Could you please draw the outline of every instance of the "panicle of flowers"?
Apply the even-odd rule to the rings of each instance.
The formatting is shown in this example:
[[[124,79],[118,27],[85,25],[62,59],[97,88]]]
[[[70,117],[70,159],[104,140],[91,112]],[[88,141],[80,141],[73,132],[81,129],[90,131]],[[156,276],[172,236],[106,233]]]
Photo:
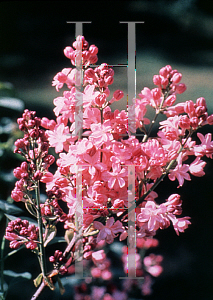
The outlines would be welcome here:
[[[9,222],[7,227],[6,229],[5,238],[10,241],[10,248],[17,249],[22,245],[24,245],[29,249],[33,250],[37,248],[38,238],[38,227],[37,227],[33,224],[28,224],[30,223],[26,220],[22,220],[18,218]]]
[[[97,60],[98,48],[94,45],[90,46],[83,36],[78,36],[72,46],[64,48],[64,54],[76,68],[65,68],[54,77],[52,84],[58,92],[65,84],[68,90],[64,90],[62,95],[54,99],[55,121],[44,117],[39,119],[34,111],[25,110],[18,122],[20,130],[24,132],[24,137],[15,142],[15,153],[21,154],[26,160],[13,171],[17,181],[11,195],[15,201],[24,201],[29,212],[38,218],[39,212],[46,232],[41,234],[43,228],[40,222],[40,233],[43,237],[45,245],[55,236],[57,223],[62,221],[68,246],[63,253],[58,250],[49,259],[53,264],[55,274],[64,274],[71,271],[73,263],[77,258],[76,253],[81,253],[86,260],[93,260],[96,266],[93,270],[93,277],[111,277],[108,264],[103,251],[93,252],[94,248],[100,243],[112,244],[115,239],[124,240],[128,237],[128,210],[130,197],[136,201],[136,236],[139,247],[148,247],[148,240],[154,237],[159,229],[164,229],[172,225],[177,235],[182,232],[191,224],[190,217],[182,217],[182,201],[179,194],[171,194],[164,202],[162,198],[157,201],[158,195],[154,190],[166,175],[172,181],[178,180],[178,187],[182,186],[185,180],[191,180],[191,176],[203,176],[206,163],[201,157],[213,158],[213,143],[211,134],[197,133],[200,143],[193,140],[193,134],[204,125],[213,125],[213,115],[208,115],[206,102],[203,97],[198,98],[195,103],[191,100],[175,104],[177,96],[186,90],[185,84],[181,82],[182,74],[168,65],[160,69],[159,75],[154,75],[153,82],[157,87],[150,89],[146,86],[133,101],[132,105],[127,106],[127,110],[111,110],[111,104],[123,98],[124,94],[121,90],[116,90],[111,98],[109,86],[113,83],[114,70],[104,63],[99,66],[92,66]],[[141,262],[139,252],[136,256],[137,271],[140,277],[146,272],[157,277],[162,271],[161,263],[162,257],[151,255]],[[81,186],[83,217],[82,231],[83,231],[82,252],[79,241],[76,237],[79,231],[76,214],[77,200],[77,185]],[[11,241],[12,245],[21,245],[19,231],[14,232],[13,225],[10,225],[5,237]],[[42,204],[36,202],[34,195],[38,193],[40,181],[46,184],[47,200]],[[58,156],[56,161],[57,169],[53,175],[48,168],[54,163],[54,157],[48,153],[49,147],[53,147]],[[150,136],[159,114],[164,115],[165,120],[160,122],[156,138]],[[144,294],[149,294],[151,283],[150,277],[146,276],[142,290]],[[151,123],[146,114],[148,106],[155,110],[155,116]],[[131,176],[133,177],[134,187],[129,182]],[[64,210],[59,204],[62,199]],[[100,272],[100,265],[106,266]],[[136,135],[141,132],[142,139]],[[28,237],[26,232],[24,243]]]
[[[160,69],[159,75],[154,75],[153,82],[157,87],[151,90],[145,87],[139,95],[140,99],[134,99],[134,104],[128,107],[128,112],[116,109],[113,113],[110,106],[115,100],[119,100],[124,96],[123,92],[118,90],[114,93],[112,98],[108,100],[110,93],[108,85],[112,83],[114,72],[106,63],[94,68],[84,63],[84,52],[82,52],[83,70],[83,135],[82,140],[73,135],[75,127],[76,109],[78,102],[76,98],[76,90],[73,85],[69,91],[64,91],[63,96],[54,99],[56,119],[55,127],[47,131],[49,143],[59,155],[57,162],[58,168],[50,183],[47,183],[47,190],[63,182],[59,188],[65,193],[64,199],[67,203],[69,210],[69,215],[74,216],[75,208],[75,184],[78,171],[82,171],[82,196],[84,205],[84,229],[95,219],[103,216],[108,218],[107,222],[111,224],[128,205],[128,165],[135,165],[136,202],[143,197],[147,202],[141,201],[136,211],[138,234],[144,236],[154,235],[158,229],[167,228],[171,222],[177,234],[187,228],[190,223],[189,218],[177,220],[177,211],[181,211],[180,205],[173,211],[168,211],[168,201],[159,205],[154,200],[158,195],[151,190],[164,174],[168,174],[170,180],[178,180],[180,187],[187,180],[191,179],[190,174],[196,176],[203,176],[205,164],[201,157],[205,155],[211,157],[212,145],[211,136],[208,135],[208,142],[204,142],[205,137],[198,135],[202,141],[202,145],[197,145],[191,138],[192,134],[200,127],[207,124],[212,124],[213,117],[208,115],[206,103],[204,98],[200,98],[194,103],[190,100],[183,103],[175,104],[177,94],[183,93],[186,89],[185,83],[181,83],[182,74],[168,65]],[[148,105],[156,110],[156,117],[160,112],[168,118],[161,122],[156,138],[149,138],[153,123],[147,128],[149,121],[145,116]],[[93,225],[99,230],[98,241],[105,238],[109,243],[113,242],[115,235],[107,223],[106,227],[96,220]],[[133,109],[136,126],[145,135],[141,143],[135,136],[130,134],[128,127],[128,119]],[[123,239],[127,228],[122,223],[118,223]],[[190,156],[195,156],[194,161],[190,164],[182,163]],[[78,37],[77,41],[85,41],[84,37]],[[68,50],[74,55],[74,50]],[[113,218],[110,212],[114,213]]]

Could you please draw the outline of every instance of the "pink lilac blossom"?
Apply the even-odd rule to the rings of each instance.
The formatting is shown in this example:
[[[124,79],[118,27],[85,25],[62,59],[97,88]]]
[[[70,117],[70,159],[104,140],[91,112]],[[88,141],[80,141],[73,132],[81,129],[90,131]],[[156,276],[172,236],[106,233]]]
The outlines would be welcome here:
[[[55,226],[61,221],[64,225],[64,229],[73,232],[78,232],[76,218],[76,197],[79,181],[81,186],[81,196],[83,204],[83,218],[82,229],[91,237],[83,236],[83,257],[94,262],[95,266],[91,268],[92,277],[110,280],[113,274],[109,269],[110,263],[102,249],[93,253],[94,248],[103,247],[104,243],[111,244],[118,235],[120,241],[128,237],[128,201],[130,197],[135,200],[136,234],[138,248],[148,248],[155,243],[153,238],[159,229],[164,229],[172,224],[177,235],[185,230],[191,223],[189,217],[179,217],[182,213],[182,201],[179,194],[172,194],[163,202],[154,190],[167,174],[171,181],[177,180],[180,188],[186,180],[191,181],[190,174],[194,176],[205,176],[204,168],[206,164],[202,157],[212,158],[213,150],[212,135],[197,133],[200,144],[192,140],[193,133],[202,126],[213,123],[213,115],[208,115],[206,102],[203,97],[198,98],[195,103],[191,100],[175,104],[179,94],[186,90],[185,84],[180,82],[183,75],[169,65],[160,69],[159,74],[153,77],[154,89],[143,88],[137,98],[132,99],[132,105],[127,106],[127,111],[116,109],[112,111],[110,104],[123,98],[124,94],[121,90],[116,90],[111,98],[109,86],[114,82],[114,71],[106,62],[97,67],[91,65],[97,62],[98,48],[94,45],[90,46],[83,36],[78,36],[72,46],[64,48],[64,54],[77,69],[64,68],[53,79],[52,84],[58,91],[65,86],[68,90],[63,90],[63,95],[54,99],[56,121],[37,117],[34,111],[25,110],[21,118],[17,120],[20,129],[25,136],[15,142],[15,153],[19,153],[26,160],[13,171],[17,181],[11,195],[15,201],[22,201],[33,206],[37,212],[39,207],[31,195],[40,182],[46,184],[47,198],[40,208],[44,228],[48,229],[47,224]],[[19,220],[14,223],[9,223],[5,236],[11,243],[11,247],[16,248],[23,244],[35,251],[37,244],[37,229]],[[136,253],[137,275],[145,277],[145,282],[141,289],[145,296],[151,292],[150,274],[155,277],[160,275],[162,257],[150,254],[141,262],[139,253]],[[94,287],[92,294],[104,299],[126,299],[126,294],[116,290],[109,294],[101,287]],[[63,252],[56,252],[50,259],[56,272],[63,274],[68,273],[67,265],[62,264],[64,257]],[[58,155],[56,162],[57,169],[53,175],[49,170],[55,158],[47,153],[50,146]],[[152,137],[153,128],[160,113],[166,118],[160,122],[156,137]],[[149,108],[154,109],[155,116],[151,123],[146,114]],[[127,250],[123,257],[124,269],[127,272]],[[133,176],[134,188],[130,190],[129,175]],[[83,78],[81,89],[77,87],[81,81],[81,74]],[[73,259],[75,250],[71,250],[71,260]],[[63,201],[64,212],[60,205]],[[130,167],[135,170],[128,173]],[[77,70],[82,65],[82,71]]]
[[[105,226],[101,223],[97,221],[94,221],[94,227],[99,230],[99,232],[97,238],[97,242],[99,242],[101,240],[106,240],[107,243],[110,244],[114,241],[114,237],[115,238],[117,233],[125,231],[124,230],[120,221],[116,221],[114,224],[114,218],[112,217],[106,221],[106,225]]]

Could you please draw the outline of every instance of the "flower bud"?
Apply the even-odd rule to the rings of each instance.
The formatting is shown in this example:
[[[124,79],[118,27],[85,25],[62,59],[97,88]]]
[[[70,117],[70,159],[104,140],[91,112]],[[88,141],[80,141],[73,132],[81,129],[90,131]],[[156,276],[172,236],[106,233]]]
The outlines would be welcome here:
[[[197,117],[199,117],[203,115],[206,111],[206,107],[204,106],[197,106],[196,110],[195,108],[195,113]]]
[[[190,118],[190,124],[193,129],[196,129],[198,126],[199,121],[197,117],[194,117]]]
[[[67,58],[71,59],[75,58],[73,57],[74,51],[75,50],[71,47],[69,46],[64,49],[64,54]]]
[[[209,125],[213,125],[213,114],[207,117],[207,121]]]
[[[90,45],[89,49],[89,53],[90,51],[91,55],[95,56],[93,55],[97,55],[98,51],[98,48],[94,45]]]
[[[182,78],[182,74],[178,72],[176,74],[175,72],[171,79],[171,81],[175,84],[179,83],[180,82]]]
[[[179,83],[181,84],[177,85],[175,90],[177,94],[181,94],[186,91],[186,85],[183,83]]]
[[[190,119],[185,115],[181,115],[179,120],[179,124],[180,128],[185,129],[189,129],[190,127]]]
[[[191,100],[185,102],[184,111],[191,116],[195,113],[195,111],[194,102]]]
[[[40,180],[41,182],[46,183],[52,182],[53,178],[53,174],[49,172],[46,172],[42,177]]]
[[[154,75],[153,78],[153,83],[158,86],[161,86],[161,79],[160,75]]]
[[[197,99],[196,102],[197,106],[205,106],[203,107],[207,108],[206,101],[204,97],[201,97]]]
[[[98,59],[97,55],[93,55],[95,56],[90,56],[90,64],[95,64],[98,60]]]
[[[117,101],[123,98],[124,94],[123,91],[119,90],[116,90],[113,94],[113,99],[114,97],[116,101]]]
[[[106,77],[105,75],[104,79],[107,84],[110,85],[112,84],[114,80],[113,76],[108,76]]]
[[[174,95],[169,95],[171,96],[167,97],[164,103],[165,106],[171,106],[175,103],[176,99],[176,95],[172,94]]]

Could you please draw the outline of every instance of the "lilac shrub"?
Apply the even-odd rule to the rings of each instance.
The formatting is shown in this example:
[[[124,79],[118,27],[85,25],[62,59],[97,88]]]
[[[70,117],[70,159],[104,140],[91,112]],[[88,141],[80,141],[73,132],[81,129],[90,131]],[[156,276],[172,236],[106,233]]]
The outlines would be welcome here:
[[[213,144],[211,133],[204,135],[197,133],[200,143],[193,140],[193,134],[204,125],[213,125],[213,115],[208,115],[206,102],[203,97],[198,98],[195,103],[191,100],[176,103],[177,94],[183,94],[187,87],[181,82],[182,74],[168,65],[160,69],[159,74],[153,77],[154,89],[145,87],[131,105],[127,106],[127,111],[116,109],[112,111],[111,104],[123,98],[125,93],[118,89],[110,96],[110,86],[114,79],[114,70],[105,63],[96,67],[98,48],[94,45],[89,45],[83,36],[78,36],[72,47],[66,47],[63,52],[75,68],[65,68],[55,75],[52,84],[58,92],[64,87],[63,94],[53,100],[55,120],[37,117],[35,111],[25,110],[18,122],[19,128],[25,136],[15,142],[15,151],[26,160],[13,171],[17,181],[11,195],[15,202],[24,202],[27,209],[37,220],[37,227],[20,218],[10,221],[6,230],[5,238],[9,240],[11,249],[17,249],[23,244],[37,255],[41,268],[41,273],[34,281],[37,290],[31,299],[37,299],[46,285],[54,291],[57,280],[62,294],[64,290],[60,277],[66,274],[75,274],[75,263],[83,258],[82,265],[87,268],[92,279],[77,286],[74,299],[102,299],[106,300],[129,299],[130,289],[137,285],[143,296],[151,293],[152,278],[159,276],[163,270],[161,264],[163,256],[152,254],[146,255],[146,250],[159,244],[155,236],[159,229],[165,229],[172,225],[177,235],[185,231],[191,223],[189,216],[182,216],[182,203],[181,196],[175,192],[163,200],[154,190],[167,175],[170,181],[176,181],[179,188],[187,180],[191,180],[191,175],[200,177],[204,175],[205,162],[202,157],[212,158]],[[135,225],[133,229],[136,235],[135,253],[136,275],[144,280],[129,279],[118,289],[115,285],[111,289],[104,284],[114,278],[110,260],[104,250],[115,241],[124,246],[119,259],[123,262],[123,273],[128,276],[128,247],[124,244],[131,238],[128,234],[128,216],[133,208],[129,202],[129,194],[135,201]],[[63,251],[57,250],[48,258],[52,265],[52,270],[47,270],[45,247],[50,243],[57,243],[57,228],[58,224],[63,224],[65,246]],[[135,191],[129,188],[129,166],[134,166]],[[156,137],[150,137],[161,113],[166,119],[160,122]],[[43,204],[40,200],[40,184],[46,184],[46,199]],[[154,119],[150,121],[146,115],[148,107],[155,111]],[[82,204],[81,216],[77,215],[79,198]],[[48,169],[56,161],[57,170],[53,173]],[[133,116],[136,130],[132,129],[129,120]],[[48,149],[53,148],[57,156],[50,155]],[[102,286],[95,285],[97,280],[101,280]]]

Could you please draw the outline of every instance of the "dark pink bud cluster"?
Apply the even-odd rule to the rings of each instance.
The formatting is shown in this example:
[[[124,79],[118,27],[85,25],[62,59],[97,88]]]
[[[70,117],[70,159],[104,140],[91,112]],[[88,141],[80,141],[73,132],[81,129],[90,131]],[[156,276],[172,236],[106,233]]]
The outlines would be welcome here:
[[[153,83],[158,86],[161,90],[169,89],[173,91],[174,94],[180,94],[186,91],[186,85],[180,82],[182,78],[182,74],[177,71],[178,70],[172,70],[172,67],[169,65],[167,65],[159,70],[159,75],[154,75],[153,78]]]
[[[85,39],[84,36],[78,36],[72,46],[73,46],[73,48],[69,46],[64,49],[64,55],[71,60],[71,62],[74,66],[76,65],[76,61],[81,60],[83,65],[86,67],[91,64],[95,64],[96,63],[98,59],[97,55],[98,51],[98,48],[94,45],[90,45],[90,48],[88,43]]]
[[[37,226],[36,228],[34,224],[28,224],[30,223],[26,220],[22,220],[18,218],[9,222],[7,227],[6,230],[5,238],[10,241],[10,248],[17,249],[22,245],[24,244],[27,248],[33,250],[38,247],[37,246],[38,234],[39,231]]]
[[[20,130],[24,131],[24,136],[22,139],[18,139],[15,143],[16,148],[15,148],[14,152],[22,155],[27,161],[21,163],[21,166],[14,169],[14,176],[20,181],[17,181],[14,189],[11,194],[11,197],[16,201],[23,201],[27,196],[28,192],[33,190],[33,184],[38,181],[47,182],[47,178],[49,179],[48,182],[52,180],[52,175],[48,170],[49,166],[54,163],[55,159],[54,156],[48,154],[49,144],[45,131],[40,126],[51,128],[54,124],[46,118],[41,119],[36,116],[36,111],[30,111],[26,109],[23,114],[22,117],[17,120]]]
[[[173,194],[166,200],[168,201],[164,204],[167,206],[167,212],[171,213],[175,215],[181,215],[182,213],[182,200],[180,199],[180,195],[178,194]]]
[[[108,68],[110,67],[105,63],[104,63],[97,67],[93,70],[94,69],[90,68],[85,71],[84,78],[84,82],[85,84],[88,83],[96,86],[99,90],[104,92],[107,95],[105,96],[109,96],[108,84],[109,85],[111,85],[113,83],[114,79],[114,72],[112,68]],[[119,95],[115,94],[115,97],[116,95],[119,99]]]
[[[206,124],[212,125],[213,123],[213,115],[211,115],[209,116],[207,112],[207,107],[206,103],[205,98],[201,97],[196,100],[196,102],[195,104],[192,100],[186,101],[184,107],[183,106],[184,112],[188,114],[188,117],[190,125],[193,129],[195,129],[199,126],[202,126]]]
[[[62,265],[65,264],[67,261],[68,260],[64,257],[62,252],[58,250],[56,250],[53,256],[50,256],[49,259],[50,262],[53,263],[54,269],[59,269],[59,273],[62,275],[66,274],[68,270],[67,270],[66,266]]]
[[[41,205],[41,213],[43,217],[51,217],[55,216],[56,217],[58,221],[63,222],[67,220],[67,214],[65,213],[64,212],[58,203],[57,199],[55,199],[54,200],[55,195],[53,194],[49,191],[50,192],[47,192],[50,197],[54,199],[51,202],[49,199],[45,202],[45,203]],[[58,194],[59,196],[59,193]]]

